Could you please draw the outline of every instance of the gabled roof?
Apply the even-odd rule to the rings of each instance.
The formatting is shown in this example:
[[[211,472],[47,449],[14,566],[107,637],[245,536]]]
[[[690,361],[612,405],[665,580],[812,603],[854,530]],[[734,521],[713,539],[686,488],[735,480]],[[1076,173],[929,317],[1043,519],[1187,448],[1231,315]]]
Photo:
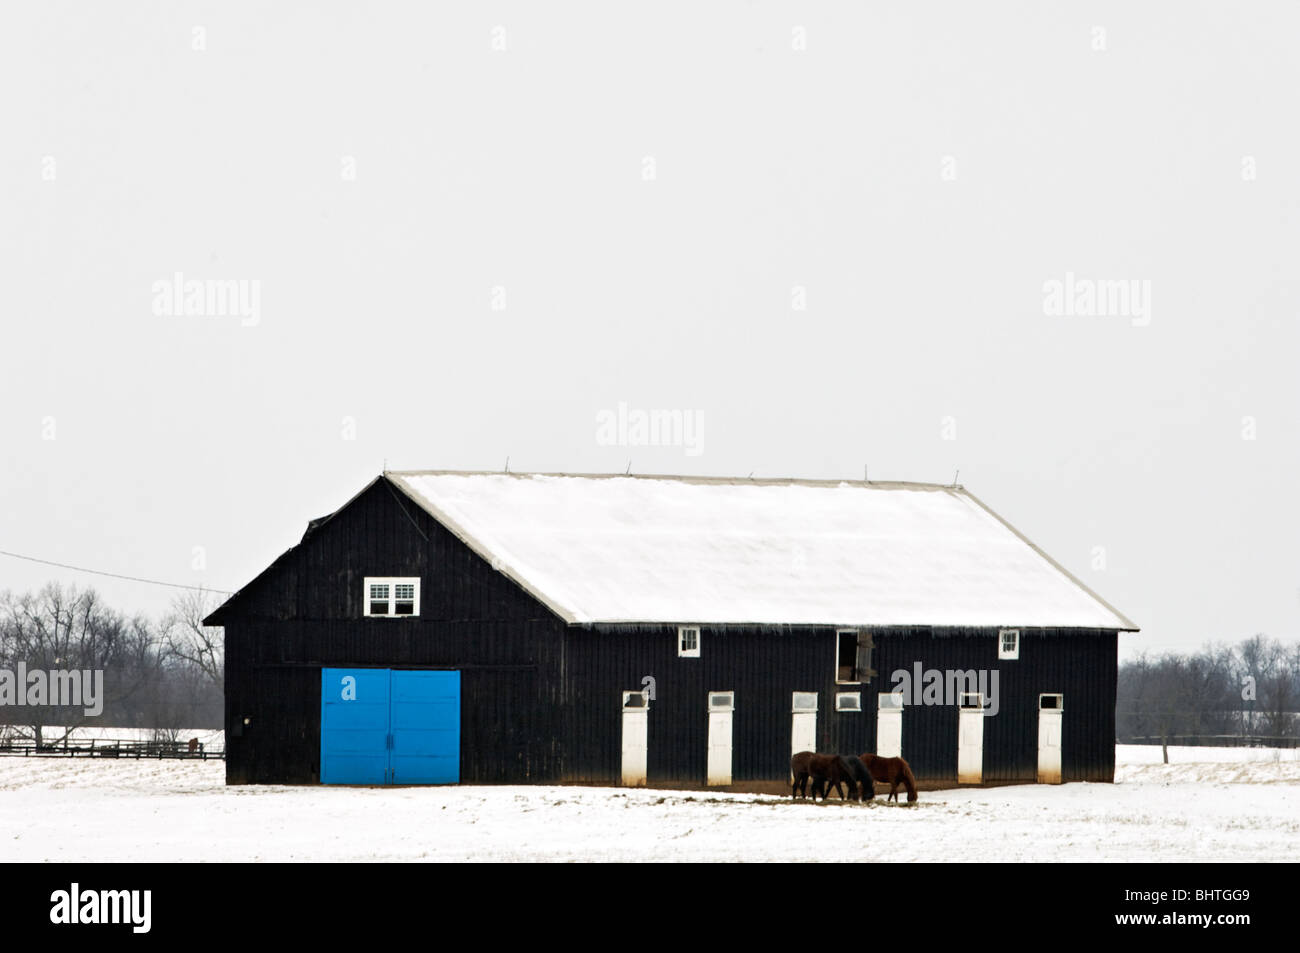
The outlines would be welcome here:
[[[961,487],[922,484],[673,477],[408,471],[384,474],[391,482],[479,554],[570,623],[702,623],[1071,627],[1136,631],[1136,626]]]

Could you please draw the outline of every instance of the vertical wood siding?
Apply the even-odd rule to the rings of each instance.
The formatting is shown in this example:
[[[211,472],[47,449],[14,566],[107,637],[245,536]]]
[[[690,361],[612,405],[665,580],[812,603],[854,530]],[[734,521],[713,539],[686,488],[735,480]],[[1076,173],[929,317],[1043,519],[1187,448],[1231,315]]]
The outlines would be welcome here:
[[[733,776],[736,782],[780,780],[788,775],[793,691],[818,692],[817,747],[823,751],[858,753],[875,750],[878,693],[892,690],[894,671],[912,671],[916,661],[925,669],[998,672],[999,713],[984,722],[985,781],[1032,781],[1036,780],[1038,694],[1061,692],[1065,697],[1062,764],[1065,780],[1113,780],[1116,633],[1023,629],[1019,660],[997,659],[997,629],[925,630],[873,628],[875,678],[858,686],[835,683],[835,628],[775,631],[741,628],[702,628],[700,658],[677,658],[674,627],[628,631],[569,631],[566,655],[573,690],[574,747],[567,774],[576,779],[614,782],[619,772],[622,690],[640,690],[643,676],[653,676],[657,693],[649,712],[648,777],[651,782],[703,783],[706,767],[708,691],[734,691]],[[903,717],[903,754],[921,780],[956,780],[958,708],[946,705],[906,707]],[[861,691],[862,712],[835,712],[833,699],[838,691]]]

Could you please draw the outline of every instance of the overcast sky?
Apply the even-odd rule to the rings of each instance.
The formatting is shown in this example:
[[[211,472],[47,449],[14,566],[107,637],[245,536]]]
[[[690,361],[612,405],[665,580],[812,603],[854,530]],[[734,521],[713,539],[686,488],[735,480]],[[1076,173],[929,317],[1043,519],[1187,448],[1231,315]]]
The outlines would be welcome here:
[[[1184,648],[1256,634],[1300,638],[1300,146],[1295,4],[963,3],[133,3],[5,4],[0,32],[0,273],[4,357],[0,377],[0,549],[130,575],[233,590],[299,539],[308,519],[333,511],[385,467],[538,470],[857,478],[959,481],[1143,627],[1121,650]],[[0,558],[0,589],[29,590],[52,578],[94,585],[122,610],[161,613],[173,592]],[[597,423],[621,412],[675,411],[697,429],[657,447]],[[217,281],[236,282],[244,298],[207,297]],[[178,273],[200,296],[169,301]]]

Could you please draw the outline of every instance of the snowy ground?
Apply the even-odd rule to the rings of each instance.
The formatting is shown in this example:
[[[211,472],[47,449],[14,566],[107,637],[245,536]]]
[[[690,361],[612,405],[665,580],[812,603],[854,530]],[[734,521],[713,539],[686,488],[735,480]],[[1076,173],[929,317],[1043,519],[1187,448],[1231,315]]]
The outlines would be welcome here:
[[[952,860],[1211,861],[1289,861],[1300,855],[1300,752],[1259,749],[1170,748],[1170,765],[1160,763],[1160,748],[1120,746],[1116,784],[1035,785],[923,792],[917,804],[816,805],[770,796],[579,787],[479,786],[420,788],[224,787],[222,762],[0,758],[0,856],[11,861],[461,860],[702,861],[779,861],[808,859],[807,844],[817,844],[822,859],[879,862]]]

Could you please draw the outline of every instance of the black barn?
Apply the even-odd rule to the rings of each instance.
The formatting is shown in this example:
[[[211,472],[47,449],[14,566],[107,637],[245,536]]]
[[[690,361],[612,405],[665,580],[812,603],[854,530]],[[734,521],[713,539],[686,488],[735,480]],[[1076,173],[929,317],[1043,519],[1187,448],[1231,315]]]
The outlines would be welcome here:
[[[786,783],[792,750],[901,753],[924,782],[1112,781],[1118,633],[1136,627],[961,487],[896,483],[435,472],[386,472],[333,514],[311,522],[301,540],[207,619],[225,628],[227,783],[599,782],[675,786]]]

